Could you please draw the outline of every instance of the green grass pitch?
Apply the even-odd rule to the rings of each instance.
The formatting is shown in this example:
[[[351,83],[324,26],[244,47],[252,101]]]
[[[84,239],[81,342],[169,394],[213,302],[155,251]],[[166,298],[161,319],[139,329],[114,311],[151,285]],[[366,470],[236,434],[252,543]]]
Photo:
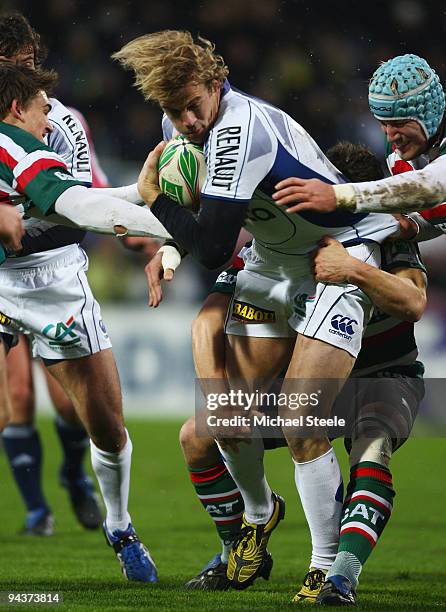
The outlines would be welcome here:
[[[55,514],[57,535],[45,539],[27,538],[16,535],[23,522],[22,506],[7,467],[4,455],[0,452],[1,485],[0,490],[0,591],[61,591],[64,598],[63,604],[44,609],[83,610],[221,610],[272,610],[296,608],[289,603],[299,586],[307,568],[310,548],[308,532],[294,486],[292,465],[285,449],[268,452],[266,462],[270,484],[287,499],[287,517],[271,538],[269,547],[274,557],[274,567],[269,583],[259,579],[252,588],[243,592],[204,593],[183,591],[182,584],[198,571],[219,549],[213,525],[196,499],[188,478],[177,442],[180,422],[172,422],[128,420],[128,425],[134,444],[130,511],[139,535],[148,546],[158,565],[160,580],[157,585],[128,584],[120,574],[118,563],[99,532],[86,532],[76,523],[69,507],[65,491],[58,486],[56,477],[60,455],[51,421],[43,418],[39,423],[44,443],[45,461],[45,491]],[[444,474],[446,466],[446,439],[413,439],[395,455],[392,468],[397,493],[394,512],[389,525],[363,572],[358,599],[359,610],[425,610],[446,609],[446,491]],[[344,450],[337,446],[346,479],[347,467]]]

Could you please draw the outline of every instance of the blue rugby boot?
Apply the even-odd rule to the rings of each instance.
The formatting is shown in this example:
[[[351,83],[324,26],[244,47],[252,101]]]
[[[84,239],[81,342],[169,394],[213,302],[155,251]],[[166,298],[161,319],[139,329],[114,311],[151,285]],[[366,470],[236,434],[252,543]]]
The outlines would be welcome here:
[[[54,535],[54,518],[50,510],[46,507],[42,507],[27,513],[24,529],[20,533],[21,535],[34,536],[42,536],[46,537]]]
[[[131,523],[130,522],[126,530],[116,530],[111,533],[108,530],[104,520],[103,527],[104,534],[108,544],[113,548],[120,563],[122,572],[129,581],[150,582],[152,583],[157,582],[157,570],[154,562],[149,552],[139,539]]]

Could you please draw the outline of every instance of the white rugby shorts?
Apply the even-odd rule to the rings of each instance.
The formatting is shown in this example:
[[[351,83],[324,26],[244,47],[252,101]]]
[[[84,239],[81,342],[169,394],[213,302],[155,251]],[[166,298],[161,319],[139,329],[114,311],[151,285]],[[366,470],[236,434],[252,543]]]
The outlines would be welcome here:
[[[102,320],[100,308],[92,293],[87,280],[88,259],[82,248],[77,243],[26,257],[9,260],[7,266],[0,266],[0,332],[10,334],[23,333],[30,336],[33,342],[34,355],[46,359],[72,359],[87,356],[111,347],[111,343]]]
[[[273,273],[271,263],[252,256],[249,252],[245,255],[245,269],[238,273],[234,295],[227,316],[225,332],[230,335],[279,338],[294,337],[297,333],[320,340],[345,350],[356,358],[360,350],[363,332],[373,312],[373,305],[369,297],[361,290],[353,285],[336,285],[317,283],[312,275],[301,275],[296,267],[295,274],[278,268]],[[347,249],[351,255],[377,267],[380,265],[380,244],[372,243],[354,246]]]

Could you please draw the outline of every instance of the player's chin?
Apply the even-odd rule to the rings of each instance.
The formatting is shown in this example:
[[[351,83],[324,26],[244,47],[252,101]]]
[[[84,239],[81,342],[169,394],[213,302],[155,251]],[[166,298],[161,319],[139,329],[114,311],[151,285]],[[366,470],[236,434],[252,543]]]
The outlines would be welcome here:
[[[201,144],[203,143],[205,139],[207,134],[207,130],[203,128],[192,133],[187,134],[186,136],[189,141],[195,144]]]
[[[421,153],[416,146],[409,144],[407,144],[400,147],[397,147],[397,151],[400,157],[405,161],[409,161],[413,159],[419,155]]]
[[[200,136],[196,135],[191,135],[187,137],[189,138],[188,139],[191,143],[199,145],[203,144],[204,140],[204,138],[201,134]]]

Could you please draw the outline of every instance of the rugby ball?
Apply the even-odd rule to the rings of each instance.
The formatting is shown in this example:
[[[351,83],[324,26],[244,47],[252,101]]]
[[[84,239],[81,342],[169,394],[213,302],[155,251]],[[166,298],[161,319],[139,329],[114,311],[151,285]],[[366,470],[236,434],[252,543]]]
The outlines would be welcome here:
[[[158,166],[159,182],[161,191],[183,206],[195,212],[199,210],[199,195],[206,176],[206,165],[202,147],[189,141],[183,136],[177,136],[168,142],[160,157]]]

